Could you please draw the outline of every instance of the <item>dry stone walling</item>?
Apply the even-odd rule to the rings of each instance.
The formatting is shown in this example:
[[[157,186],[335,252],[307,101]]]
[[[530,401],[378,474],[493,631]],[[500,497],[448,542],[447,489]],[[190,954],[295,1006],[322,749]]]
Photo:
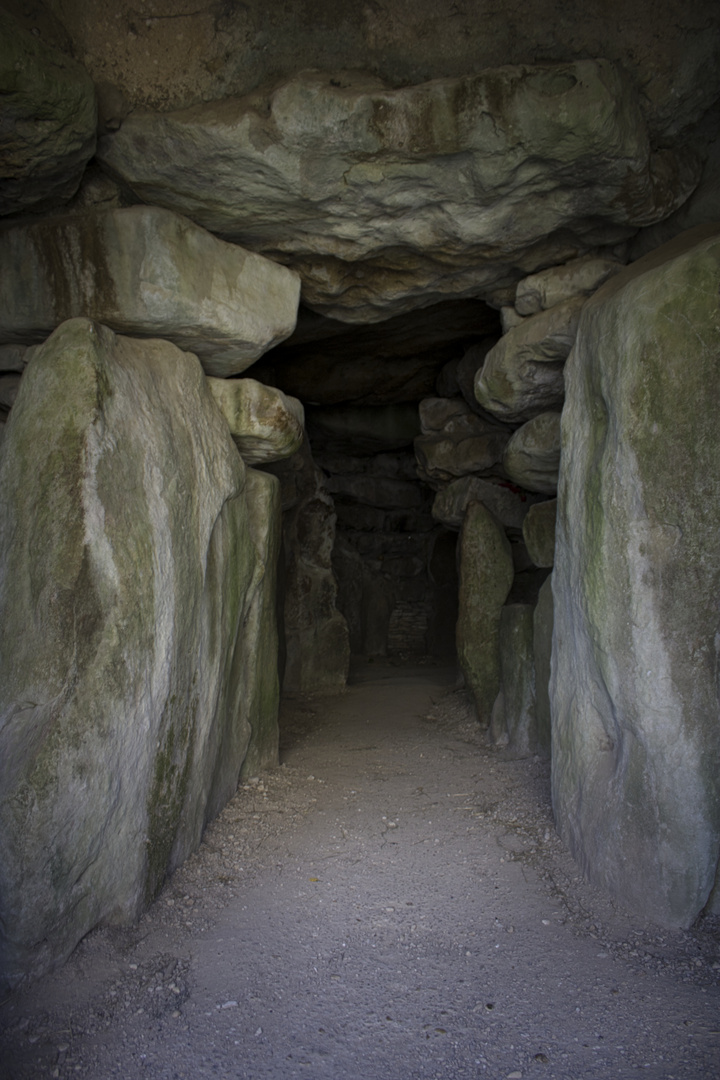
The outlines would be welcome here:
[[[296,74],[271,89],[164,113],[134,110],[105,87],[101,130],[96,127],[96,92],[84,70],[0,13],[0,148],[8,165],[0,189],[0,530],[0,921],[4,987],[48,969],[97,923],[131,921],[190,850],[245,772],[272,764],[277,754],[278,653],[288,690],[335,690],[344,686],[350,650],[389,652],[396,641],[431,642],[421,616],[447,595],[459,551],[458,656],[482,722],[516,754],[552,752],[553,798],[559,828],[588,875],[665,923],[687,925],[705,907],[717,911],[720,834],[717,657],[719,568],[717,467],[718,239],[714,233],[625,270],[624,265],[689,225],[720,218],[716,170],[719,127],[711,79],[641,79],[603,58],[510,66],[395,88],[361,72]],[[293,333],[301,290],[307,313],[290,344],[277,347]],[[278,592],[285,611],[278,643]]]

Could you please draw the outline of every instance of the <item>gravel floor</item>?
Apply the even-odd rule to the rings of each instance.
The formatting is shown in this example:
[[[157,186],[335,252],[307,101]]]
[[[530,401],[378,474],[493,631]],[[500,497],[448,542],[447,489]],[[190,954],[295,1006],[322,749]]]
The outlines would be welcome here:
[[[430,666],[407,669],[367,665],[340,698],[291,700],[283,706],[281,767],[246,784],[207,831],[202,847],[167,883],[156,903],[135,928],[98,930],[86,937],[64,968],[0,1005],[0,1075],[6,1080],[52,1077],[277,1080],[404,1080],[470,1078],[577,1080],[642,1076],[656,1080],[704,1080],[720,1076],[720,926],[709,918],[689,932],[667,932],[619,908],[583,881],[554,831],[549,801],[549,766],[543,759],[514,759],[486,744],[463,693],[452,689],[454,673]]]

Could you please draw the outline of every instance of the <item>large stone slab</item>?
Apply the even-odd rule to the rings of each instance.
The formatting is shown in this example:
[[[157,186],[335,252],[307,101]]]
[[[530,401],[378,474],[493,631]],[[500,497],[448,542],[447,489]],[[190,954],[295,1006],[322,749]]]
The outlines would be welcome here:
[[[510,480],[527,490],[552,495],[556,494],[561,450],[561,413],[549,410],[528,421],[513,434],[506,446],[502,459],[503,468]]]
[[[693,154],[652,153],[634,88],[620,70],[606,60],[581,60],[575,63],[489,68],[479,74],[390,89],[379,80],[356,72],[301,74],[273,90],[162,114],[133,111],[118,131],[101,139],[99,158],[123,178],[144,201],[177,210],[213,231],[294,266],[302,275],[305,301],[317,310],[347,321],[370,322],[455,296],[491,296],[542,266],[563,262],[597,245],[626,239],[637,228],[665,217],[686,199],[700,175]]]
[[[0,216],[34,209],[47,209],[68,200],[77,190],[85,167],[96,150],[97,109],[93,82],[80,64],[52,49],[20,26],[7,12],[0,10],[0,157],[2,164],[0,183]]]
[[[124,334],[162,337],[198,355],[207,373],[221,377],[239,373],[292,332],[296,320],[300,283],[294,272],[235,245],[220,240],[181,216],[155,207],[134,206],[14,226],[0,234],[0,342],[40,342],[62,322],[76,316],[88,316]]]
[[[300,448],[304,435],[304,410],[301,402],[253,379],[219,379],[208,376],[208,385],[215,401],[227,421],[232,435],[244,461],[250,465],[279,460],[289,457]]]
[[[64,323],[36,353],[25,372],[0,455],[0,883],[0,946],[4,986],[38,975],[65,957],[95,924],[133,922],[170,872],[198,844],[205,822],[235,790],[240,769],[256,728],[267,756],[268,732],[276,721],[276,654],[266,615],[272,589],[270,533],[278,526],[273,496],[246,484],[244,464],[212,399],[197,359],[166,342],[125,339],[86,319]]]
[[[559,830],[588,877],[663,924],[688,926],[707,903],[716,878],[720,848],[720,729],[717,679],[720,577],[720,489],[718,476],[720,393],[717,371],[720,341],[717,307],[720,284],[720,229],[690,232],[624,271],[589,299],[568,371],[553,591],[555,615],[551,693],[553,717],[553,802]]]
[[[585,297],[576,297],[548,310],[527,318],[518,326],[509,330],[488,353],[475,378],[475,395],[480,405],[503,421],[516,423],[528,420],[544,412],[559,409],[564,401],[563,367],[574,342]]]
[[[514,571],[511,547],[500,524],[481,503],[471,502],[467,508],[459,541],[459,604],[456,638],[458,658],[467,685],[473,695],[481,724],[489,724],[493,706],[500,688],[499,626],[502,608],[512,584]]]

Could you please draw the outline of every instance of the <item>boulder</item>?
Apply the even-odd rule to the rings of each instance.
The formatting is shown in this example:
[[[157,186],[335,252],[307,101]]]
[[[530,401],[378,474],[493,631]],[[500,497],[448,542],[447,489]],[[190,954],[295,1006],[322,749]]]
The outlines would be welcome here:
[[[267,387],[253,379],[219,379],[208,376],[208,385],[215,401],[227,421],[232,435],[244,461],[249,465],[284,459],[295,453],[300,447],[304,434],[304,408],[297,399],[287,396],[275,388]]]
[[[553,626],[553,609],[552,576],[549,576],[540,588],[533,616],[533,649],[535,680],[535,709],[538,752],[544,756],[549,757],[551,753],[551,711],[549,687],[551,675],[551,665]]]
[[[392,90],[377,78],[356,72],[298,74],[271,91],[206,103],[175,112],[132,111],[119,130],[100,139],[99,159],[131,187],[142,201],[178,211],[214,232],[293,266],[302,276],[304,301],[316,310],[348,322],[373,322],[454,296],[497,298],[520,278],[548,264],[563,262],[599,244],[613,244],[671,213],[690,194],[699,176],[699,162],[693,153],[652,152],[637,97],[629,79],[609,61],[585,59],[572,63],[509,66]]]
[[[553,567],[555,555],[555,542],[557,507],[557,499],[539,502],[530,507],[522,523],[522,533],[530,558],[535,566],[541,568]]]
[[[42,40],[29,33],[7,12],[0,10],[0,159],[3,163],[0,181],[0,215],[48,209],[69,199],[77,189],[86,165],[95,152],[96,142],[97,110],[93,82],[80,64],[44,44]]]
[[[253,606],[269,565],[272,500],[266,486],[262,500],[246,482],[245,466],[212,399],[197,359],[166,342],[129,340],[83,318],[64,323],[32,357],[8,423],[0,461],[0,607],[0,949],[5,986],[38,975],[66,957],[82,937],[98,923],[131,923],[158,891],[166,877],[199,842],[205,821],[233,794],[255,725],[266,732],[275,722],[275,656],[271,634],[253,639]],[[243,683],[248,667],[255,668],[250,686]]]
[[[497,475],[501,470],[503,455],[509,436],[507,432],[487,427],[482,434],[466,436],[450,434],[446,436],[421,436],[413,440],[419,476],[432,486],[442,485],[455,478],[467,475]]]
[[[720,580],[720,490],[717,465],[720,448],[720,383],[716,377],[720,340],[717,306],[720,283],[720,227],[689,232],[621,272],[588,300],[568,372],[553,589],[555,610],[551,696],[553,720],[553,804],[559,831],[589,878],[646,915],[667,926],[689,926],[709,901],[720,854],[720,733],[717,672]]]
[[[535,674],[533,644],[533,606],[529,604],[506,604],[501,611],[498,637],[504,725],[507,732],[507,745],[509,750],[519,757],[525,757],[535,752],[537,744],[537,727],[535,711]]]
[[[586,299],[577,297],[523,320],[522,324],[508,331],[488,353],[483,366],[477,373],[475,381],[475,395],[481,406],[504,421],[518,423],[562,406],[564,395],[563,367],[575,339],[581,311]]]
[[[0,234],[0,342],[25,344],[42,340],[62,321],[77,316],[88,316],[124,334],[162,337],[198,355],[207,373],[218,376],[236,375],[293,331],[299,297],[299,279],[291,270],[218,239],[179,215],[155,207],[135,206],[13,226]]]
[[[437,493],[432,508],[432,514],[435,519],[450,529],[457,530],[461,528],[468,505],[472,502],[480,502],[501,522],[504,528],[520,531],[527,512],[538,498],[519,491],[511,485],[502,482],[492,483],[481,478],[467,476],[454,481]]]
[[[577,296],[588,296],[592,293],[609,278],[623,268],[623,264],[616,259],[592,255],[588,255],[570,261],[563,265],[551,267],[528,277],[519,282],[516,289],[514,309],[519,316],[527,316],[555,306]]]
[[[459,539],[459,603],[456,639],[458,658],[466,683],[473,695],[481,724],[489,725],[492,709],[500,687],[499,628],[501,611],[513,581],[514,571],[510,545],[499,522],[481,503],[473,502],[468,505]]]
[[[561,448],[560,412],[551,411],[542,413],[528,421],[512,435],[507,444],[502,459],[502,465],[509,479],[527,490],[552,495],[556,494]]]
[[[333,501],[326,488],[322,473],[315,464],[306,438],[299,451],[289,459],[264,467],[280,478],[283,512],[284,567],[281,597],[283,612],[281,651],[283,671],[282,689],[287,693],[337,693],[344,689],[349,669],[349,639],[347,622],[336,606],[337,586],[331,562],[335,536],[336,520]]]

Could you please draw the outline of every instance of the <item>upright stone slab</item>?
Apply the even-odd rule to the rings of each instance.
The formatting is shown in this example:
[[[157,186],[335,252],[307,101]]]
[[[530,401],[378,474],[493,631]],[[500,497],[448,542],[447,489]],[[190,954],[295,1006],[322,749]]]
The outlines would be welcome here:
[[[480,722],[488,724],[500,684],[500,666],[498,636],[501,610],[513,582],[514,570],[510,544],[497,520],[481,503],[471,502],[467,508],[460,536],[459,555],[459,608],[456,635],[458,658],[467,684],[473,693]]]
[[[271,545],[259,537],[263,527],[271,533],[274,509],[246,483],[245,467],[209,391],[199,361],[166,342],[129,340],[83,318],[64,324],[34,354],[24,374],[0,456],[0,814],[0,955],[5,987],[41,973],[65,957],[95,924],[134,921],[171,871],[199,841],[204,824],[233,791],[261,710],[272,725],[275,656],[270,635],[260,644],[250,628],[259,591],[264,589]],[[255,656],[254,684],[248,687],[245,654]]]
[[[716,878],[720,848],[720,724],[717,675],[720,634],[720,423],[719,356],[720,228],[694,230],[623,271],[589,300],[568,369],[554,575],[555,623],[551,693],[553,720],[553,803],[559,830],[590,879],[663,924],[689,926],[706,904]]]
[[[291,693],[336,693],[345,688],[348,673],[350,653],[347,621],[336,606],[337,586],[331,564],[336,520],[333,502],[325,487],[322,474],[313,461],[309,443],[305,440],[299,452],[288,460],[272,464],[268,467],[281,481],[283,517],[284,569],[282,595],[284,636],[281,649],[284,670],[283,691]]]
[[[504,715],[509,749],[519,756],[528,756],[535,752],[537,744],[537,727],[535,711],[535,674],[533,650],[533,604],[506,604],[502,609],[499,628],[499,646]]]
[[[537,748],[540,753],[549,757],[551,752],[551,711],[549,691],[550,682],[553,626],[552,574],[540,588],[533,615],[533,645],[535,680],[535,708],[537,739]]]
[[[292,332],[296,321],[300,284],[297,275],[285,267],[219,239],[177,214],[151,206],[135,206],[17,224],[0,234],[0,342],[40,342],[64,320],[86,315],[124,334],[165,338],[199,356],[207,374],[224,377],[239,373]]]

